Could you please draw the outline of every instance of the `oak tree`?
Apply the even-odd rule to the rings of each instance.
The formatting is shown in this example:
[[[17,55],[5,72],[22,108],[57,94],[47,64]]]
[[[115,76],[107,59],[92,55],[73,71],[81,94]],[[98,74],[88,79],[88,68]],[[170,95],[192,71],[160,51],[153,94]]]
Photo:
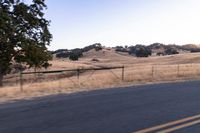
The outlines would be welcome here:
[[[51,56],[48,51],[47,47],[50,43],[52,36],[49,30],[49,25],[50,21],[46,20],[44,17],[44,12],[47,8],[44,0],[34,0],[30,3],[26,3],[22,0],[0,0],[0,87],[2,84],[3,76],[8,73],[11,69],[11,65],[14,63],[23,63],[31,67],[46,67],[49,65],[48,60],[50,60]]]

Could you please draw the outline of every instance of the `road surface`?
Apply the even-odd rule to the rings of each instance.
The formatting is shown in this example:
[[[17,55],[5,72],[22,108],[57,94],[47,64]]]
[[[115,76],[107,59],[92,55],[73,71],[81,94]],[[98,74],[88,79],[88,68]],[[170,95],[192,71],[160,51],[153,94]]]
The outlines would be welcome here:
[[[21,101],[14,103],[0,105],[0,133],[132,133],[138,131],[138,133],[151,132],[158,132],[163,133],[169,132],[186,133],[190,132],[195,133],[195,132],[200,133],[200,81],[187,81],[189,82],[172,83],[168,83],[130,87],[108,89],[67,95],[60,95],[26,101]]]

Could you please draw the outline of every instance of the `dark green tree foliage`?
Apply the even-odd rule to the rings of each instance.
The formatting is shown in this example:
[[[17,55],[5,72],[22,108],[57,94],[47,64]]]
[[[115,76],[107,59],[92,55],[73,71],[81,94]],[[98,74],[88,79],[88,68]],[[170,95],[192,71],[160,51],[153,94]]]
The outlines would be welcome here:
[[[120,52],[128,52],[128,45],[125,49],[123,46],[116,46],[115,49],[115,51]]]
[[[87,52],[93,49],[95,49],[95,51],[99,51],[103,49],[101,44],[100,43],[97,43],[90,45],[83,48],[78,48],[70,50],[64,49],[60,49],[53,52],[51,53],[56,54],[56,57],[59,58],[68,58],[69,56],[69,59],[74,60],[79,60],[77,59],[83,56],[83,52]]]
[[[46,7],[44,0],[33,0],[31,4],[27,4],[22,1],[24,0],[0,0],[0,86],[2,86],[2,82],[3,76],[9,72],[11,64],[14,62],[25,63],[31,67],[35,67],[35,68],[44,66],[45,67],[49,66],[48,61],[52,56],[48,53],[46,46],[49,45],[52,37],[48,29],[49,21],[44,18],[44,11]]]
[[[52,51],[52,54],[62,53],[70,51],[67,49],[57,49],[59,50]]]
[[[161,43],[152,43],[154,44],[150,44],[148,47],[148,48],[153,49],[159,49],[167,47],[163,44]]]
[[[79,59],[79,58],[78,54],[72,52],[71,54],[70,52],[69,58],[70,60],[75,61]]]
[[[97,43],[84,47],[82,51],[85,52],[87,52],[93,49],[95,49],[97,51],[102,50],[102,45],[100,43]]]
[[[147,57],[151,55],[152,53],[151,49],[146,46],[142,45],[135,45],[137,46],[133,46],[129,47],[129,54],[134,55],[138,57]]]
[[[59,52],[61,53],[56,53],[56,57],[59,58],[68,58],[70,56],[70,52]]]
[[[79,57],[82,57],[83,55],[83,50],[78,48],[74,49],[70,52],[73,53]]]
[[[26,51],[30,51],[25,53],[24,54],[24,58],[23,57],[20,59],[24,59],[27,63],[30,67],[34,67],[35,69],[38,68],[42,67],[46,68],[51,64],[47,63],[49,62],[47,61],[52,59],[52,56],[47,50],[40,47],[36,45],[27,45],[26,49],[28,50]]]
[[[190,52],[193,53],[200,52],[200,49],[198,48],[194,48],[196,49],[191,49]]]
[[[136,56],[139,57],[147,57],[151,55],[151,50],[146,47],[139,47],[141,48],[137,48],[136,51]]]
[[[130,46],[129,49],[128,53],[131,55],[135,55],[135,51],[136,47],[134,46]]]
[[[83,56],[83,51],[84,50],[78,48],[74,49],[70,52],[69,59],[74,61],[79,59],[79,58]]]

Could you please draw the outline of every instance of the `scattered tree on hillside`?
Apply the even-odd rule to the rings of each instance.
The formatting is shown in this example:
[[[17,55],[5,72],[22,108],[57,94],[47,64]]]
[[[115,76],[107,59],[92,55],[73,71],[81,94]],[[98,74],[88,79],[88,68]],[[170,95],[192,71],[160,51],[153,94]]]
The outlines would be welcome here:
[[[75,48],[77,49],[74,49],[70,52],[69,59],[74,61],[79,59],[79,58],[83,56],[83,50],[81,49]]]
[[[151,56],[151,50],[146,47],[139,47],[141,48],[136,48],[136,56],[139,57],[146,57]]]
[[[45,6],[44,0],[32,0],[31,4],[27,4],[22,0],[1,0],[0,3],[0,86],[2,86],[3,76],[11,71],[11,65],[16,62],[21,63],[25,63],[31,67],[46,67],[49,65],[48,60],[51,59],[51,56],[47,50],[47,45],[49,45],[52,37],[48,29],[49,21],[44,18],[44,9],[46,9],[46,4]]]
[[[130,46],[129,49],[128,53],[131,55],[135,55],[135,46]]]
[[[128,48],[124,48],[123,46],[116,46],[115,49],[115,51],[120,52],[128,52]]]
[[[152,44],[148,46],[146,46],[150,49],[156,49],[165,48],[165,45],[161,43],[154,43]]]
[[[70,53],[69,58],[70,60],[75,61],[79,59],[79,56],[75,53]]]
[[[191,49],[190,52],[193,53],[200,52],[200,48],[195,48],[197,49]]]
[[[77,55],[78,57],[82,57],[83,55],[83,50],[78,48],[71,50],[71,53],[73,53]]]
[[[179,53],[176,49],[172,48],[167,48],[169,49],[166,49],[164,53],[167,55],[179,54]]]
[[[52,52],[52,55],[53,53],[56,57],[57,58],[68,58],[70,54],[70,50],[66,49],[59,49]]]
[[[70,52],[66,52],[68,53],[57,53],[56,56],[58,58],[68,58],[70,56]]]
[[[60,49],[50,52],[53,54],[64,53],[70,51],[67,49]]]
[[[138,57],[146,57],[150,56],[152,52],[150,51],[152,50],[147,47],[143,45],[135,45],[137,46],[133,46],[129,47],[129,53],[130,55],[134,55]]]
[[[102,47],[95,47],[95,51],[99,51],[103,49]]]
[[[102,45],[100,43],[96,43],[91,45],[90,45],[83,48],[83,52],[87,52],[93,49],[95,49],[97,51],[102,50]]]

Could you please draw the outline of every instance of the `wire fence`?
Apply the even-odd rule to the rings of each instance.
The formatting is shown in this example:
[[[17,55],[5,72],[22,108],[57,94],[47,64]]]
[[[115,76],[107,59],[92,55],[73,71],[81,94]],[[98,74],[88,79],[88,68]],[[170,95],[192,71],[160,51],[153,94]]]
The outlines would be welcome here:
[[[132,83],[139,82],[166,81],[194,79],[200,79],[200,64],[196,64],[161,65],[142,65],[128,66],[124,67],[124,66],[93,68],[83,68],[64,70],[41,71],[33,72],[21,72],[17,74],[13,74],[7,75],[4,79],[4,83],[3,81],[5,87],[10,86],[19,86],[20,91],[24,91],[24,89],[29,88],[55,88],[53,89],[59,88],[63,88],[67,87],[72,89],[77,88],[81,86],[102,87],[107,84],[116,84],[130,82]]]
[[[63,70],[46,71],[30,72],[20,72],[20,90],[23,91],[23,84],[28,81],[26,81],[28,78],[33,79],[35,77],[34,83],[35,82],[39,82],[49,81],[49,79],[57,80],[60,79],[66,78],[74,84],[72,85],[80,85],[80,75],[89,71],[91,73],[87,73],[87,75],[85,75],[85,80],[81,81],[82,82],[87,82],[85,81],[89,79],[88,78],[92,77],[92,75],[96,72],[94,71],[110,70],[110,72],[116,77],[119,79],[118,75],[117,75],[112,71],[111,70],[120,69],[121,69],[121,80],[124,80],[124,66],[119,66],[121,67],[112,67],[94,68],[83,68]],[[74,77],[78,78],[76,79],[78,80],[74,80]],[[60,81],[59,84],[61,84]],[[27,80],[30,81],[32,80]]]

